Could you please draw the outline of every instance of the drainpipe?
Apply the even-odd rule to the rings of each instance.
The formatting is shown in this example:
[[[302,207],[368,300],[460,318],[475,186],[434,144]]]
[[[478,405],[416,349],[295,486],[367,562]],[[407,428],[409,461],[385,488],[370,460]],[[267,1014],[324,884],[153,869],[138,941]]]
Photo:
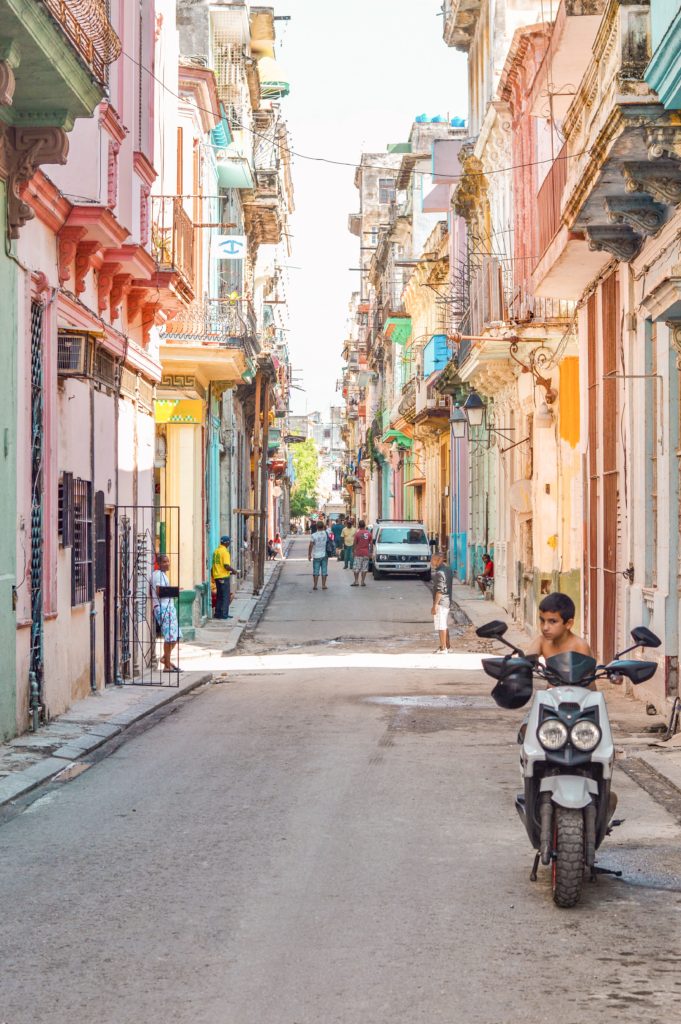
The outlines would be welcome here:
[[[121,397],[122,377],[123,368],[127,360],[129,344],[126,336],[125,352],[118,370],[118,378],[115,396],[114,415],[115,503],[113,548],[114,602],[113,647],[114,651],[113,668],[113,680],[115,686],[123,686],[123,679],[120,672],[119,643],[120,594],[118,558],[119,560],[119,409]]]
[[[90,689],[93,694],[97,691],[96,666],[96,588],[94,532],[96,528],[95,517],[95,423],[95,398],[94,383],[91,381],[89,390],[90,400],[90,468],[91,480],[90,503],[90,525],[88,547],[89,571],[89,585],[91,593],[90,612],[89,620],[90,624]]]

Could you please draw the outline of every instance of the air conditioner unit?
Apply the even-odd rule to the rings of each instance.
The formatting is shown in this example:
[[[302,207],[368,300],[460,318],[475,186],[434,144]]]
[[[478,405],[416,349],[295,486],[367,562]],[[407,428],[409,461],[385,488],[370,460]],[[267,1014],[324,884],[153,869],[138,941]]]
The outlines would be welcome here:
[[[92,375],[92,355],[93,349],[91,337],[87,332],[69,331],[58,331],[58,351],[57,370],[59,376],[77,376],[88,377]]]

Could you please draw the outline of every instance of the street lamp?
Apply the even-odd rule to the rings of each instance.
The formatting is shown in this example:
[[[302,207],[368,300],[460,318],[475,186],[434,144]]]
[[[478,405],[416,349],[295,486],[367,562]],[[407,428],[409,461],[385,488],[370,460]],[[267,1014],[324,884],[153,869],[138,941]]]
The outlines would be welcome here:
[[[485,404],[483,400],[476,391],[471,391],[464,404],[463,409],[469,424],[471,428],[482,426],[485,412]]]
[[[466,435],[466,431],[467,417],[463,410],[458,405],[453,408],[450,418],[450,422],[453,436],[456,439],[463,439]]]

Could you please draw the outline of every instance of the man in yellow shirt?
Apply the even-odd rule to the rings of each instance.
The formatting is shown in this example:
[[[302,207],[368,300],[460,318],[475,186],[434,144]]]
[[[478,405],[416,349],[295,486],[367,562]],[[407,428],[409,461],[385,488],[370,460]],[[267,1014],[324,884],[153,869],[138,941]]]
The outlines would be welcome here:
[[[213,552],[211,575],[215,583],[217,596],[215,614],[215,619],[229,619],[230,593],[231,559],[229,550],[230,538],[222,535],[219,546]]]
[[[341,538],[343,542],[343,553],[344,569],[352,568],[353,560],[353,552],[354,538],[357,531],[353,517],[347,517],[346,524],[341,533]]]

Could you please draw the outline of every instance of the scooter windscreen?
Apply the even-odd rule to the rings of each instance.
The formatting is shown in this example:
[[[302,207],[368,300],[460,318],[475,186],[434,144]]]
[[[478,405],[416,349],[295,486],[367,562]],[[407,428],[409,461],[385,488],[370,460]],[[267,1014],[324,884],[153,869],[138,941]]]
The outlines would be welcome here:
[[[550,681],[557,685],[561,683],[583,684],[588,685],[597,667],[597,663],[594,658],[577,652],[565,652],[546,659],[546,667],[558,679]]]

